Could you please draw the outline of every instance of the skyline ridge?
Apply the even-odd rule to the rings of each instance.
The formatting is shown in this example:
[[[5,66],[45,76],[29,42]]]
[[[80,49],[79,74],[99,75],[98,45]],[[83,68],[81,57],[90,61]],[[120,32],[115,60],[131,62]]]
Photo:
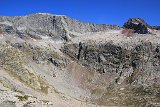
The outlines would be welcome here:
[[[123,26],[128,20],[133,19],[141,19],[145,21],[143,22],[146,22],[148,25],[153,26],[160,26],[160,25],[152,25],[148,24],[149,23],[142,18],[140,17],[132,17],[125,21],[125,23],[124,21],[122,25],[120,25],[109,23],[111,24],[105,23],[98,23],[92,22],[82,21],[78,19],[68,16],[63,14],[64,15],[60,14],[47,13],[43,12],[36,12],[38,13],[34,13],[23,15],[21,15],[17,16],[19,15],[15,16],[6,16],[8,15],[4,16],[0,15],[0,17],[22,17],[26,16],[39,14],[42,15],[47,15],[60,16],[64,16],[72,19],[83,23],[90,23],[91,24],[104,25],[102,24],[107,25],[115,25],[120,27],[124,27]]]
[[[130,18],[137,17],[139,17],[143,19],[151,25],[160,25],[159,20],[160,14],[159,9],[160,11],[160,1],[158,0],[135,0],[133,1],[123,0],[80,0],[56,1],[46,0],[48,1],[30,0],[16,0],[16,2],[12,0],[4,0],[6,1],[1,1],[0,14],[2,16],[14,16],[25,15],[29,14],[42,12],[42,13],[63,14],[79,20],[85,22],[91,22],[99,24],[105,23],[110,24],[123,25],[124,22]]]

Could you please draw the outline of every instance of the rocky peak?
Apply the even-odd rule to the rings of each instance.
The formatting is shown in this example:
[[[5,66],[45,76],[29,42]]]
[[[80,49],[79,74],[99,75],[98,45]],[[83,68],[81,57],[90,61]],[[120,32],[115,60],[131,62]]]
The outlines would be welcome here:
[[[123,26],[125,28],[129,29],[133,29],[135,33],[143,34],[147,34],[150,33],[148,29],[149,27],[149,26],[143,19],[139,18],[132,18],[128,20]]]
[[[0,25],[4,25],[0,28],[1,31],[6,31],[6,30],[11,32],[17,33],[21,35],[35,35],[48,36],[48,35],[54,39],[68,40],[68,39],[72,33],[81,33],[79,34],[90,32],[97,32],[111,30],[111,29],[113,30],[120,29],[120,27],[115,25],[99,24],[85,23],[66,16],[64,15],[59,15],[44,13],[35,13],[37,14],[33,14],[25,16],[16,17],[0,16]],[[8,29],[11,28],[13,29]]]

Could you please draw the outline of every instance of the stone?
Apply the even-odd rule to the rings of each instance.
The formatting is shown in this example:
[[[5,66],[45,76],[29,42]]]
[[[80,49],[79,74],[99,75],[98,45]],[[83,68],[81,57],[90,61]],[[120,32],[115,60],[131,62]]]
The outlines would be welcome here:
[[[0,107],[16,107],[16,106],[15,102],[11,101],[3,101],[0,105]]]

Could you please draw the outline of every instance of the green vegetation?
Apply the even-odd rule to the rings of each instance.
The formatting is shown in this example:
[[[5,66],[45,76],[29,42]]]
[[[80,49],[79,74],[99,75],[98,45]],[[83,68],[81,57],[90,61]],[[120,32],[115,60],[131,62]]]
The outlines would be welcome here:
[[[0,45],[0,66],[2,66],[5,70],[12,71],[21,71],[23,69],[23,65],[27,62],[24,61],[26,61],[23,53],[17,49],[12,47],[9,45]]]
[[[22,96],[15,96],[18,97],[19,100],[22,101],[27,101],[30,96],[26,95]]]
[[[42,92],[47,94],[48,92],[49,85],[48,84],[44,79],[37,74],[31,69],[27,68],[27,59],[26,61],[27,56],[26,54],[17,48],[15,48],[9,45],[0,45],[0,66],[7,71],[8,71],[8,72],[11,76],[16,78],[20,81],[24,83],[30,87],[36,90],[38,90]]]

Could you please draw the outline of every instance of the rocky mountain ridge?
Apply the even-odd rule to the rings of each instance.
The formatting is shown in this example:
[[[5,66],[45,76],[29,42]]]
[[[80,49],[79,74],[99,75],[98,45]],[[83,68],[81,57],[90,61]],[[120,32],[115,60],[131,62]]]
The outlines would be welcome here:
[[[117,106],[149,107],[151,106],[156,107],[160,106],[160,77],[160,32],[157,27],[150,26],[143,20],[139,18],[134,18],[125,23],[123,27],[115,26],[117,25],[94,24],[81,22],[63,15],[55,15],[44,13],[38,13],[25,16],[18,16],[14,17],[2,16],[0,18],[0,84],[0,106],[5,107],[49,107],[97,107]]]
[[[60,15],[42,14],[33,14],[29,15],[20,17],[0,17],[1,27],[2,32],[3,30],[11,33],[16,32],[21,36],[28,34],[29,35],[42,35],[44,36],[49,35],[53,38],[62,39],[62,40],[66,40],[71,36],[73,36],[72,32],[77,33],[97,32],[102,31],[106,31],[112,29],[120,29],[120,27],[115,25],[107,25],[103,24],[101,25],[88,23],[84,23],[71,18],[66,16]]]

